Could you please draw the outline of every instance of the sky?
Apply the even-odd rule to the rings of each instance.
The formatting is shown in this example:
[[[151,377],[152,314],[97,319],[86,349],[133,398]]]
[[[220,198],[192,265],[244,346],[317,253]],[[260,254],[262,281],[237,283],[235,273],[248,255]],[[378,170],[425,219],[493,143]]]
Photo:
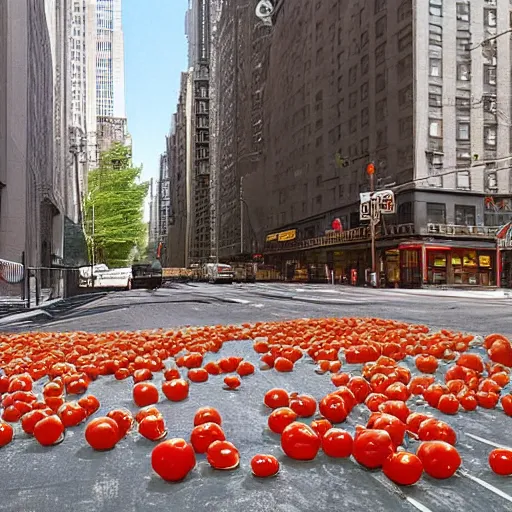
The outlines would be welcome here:
[[[175,112],[178,96],[181,72],[186,70],[187,62],[187,44],[185,34],[185,15],[188,5],[188,0],[122,0],[124,40],[125,44],[125,86],[128,129],[133,139],[133,160],[136,165],[143,165],[142,179],[147,181],[152,177],[158,179],[160,153],[165,151],[165,137],[169,132],[172,114]],[[145,216],[148,221],[148,209],[146,204]]]

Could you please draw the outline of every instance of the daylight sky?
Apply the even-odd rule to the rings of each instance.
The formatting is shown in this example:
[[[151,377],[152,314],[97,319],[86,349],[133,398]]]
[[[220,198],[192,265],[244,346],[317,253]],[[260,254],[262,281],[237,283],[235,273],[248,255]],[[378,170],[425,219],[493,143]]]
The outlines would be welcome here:
[[[123,24],[125,44],[125,81],[128,128],[133,140],[133,150],[134,164],[143,165],[143,179],[148,180],[152,177],[157,179],[159,167],[159,155],[165,150],[165,136],[169,132],[171,117],[175,110],[179,90],[180,72],[186,70],[187,60],[187,45],[184,30],[184,19],[189,0],[123,0]]]

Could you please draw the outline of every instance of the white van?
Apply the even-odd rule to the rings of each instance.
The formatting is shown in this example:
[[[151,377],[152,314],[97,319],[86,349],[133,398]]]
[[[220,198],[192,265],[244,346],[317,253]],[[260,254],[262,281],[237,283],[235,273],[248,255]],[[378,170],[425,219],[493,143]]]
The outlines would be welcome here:
[[[234,273],[233,269],[230,265],[224,264],[209,263],[204,265],[203,270],[203,274],[208,282],[212,284],[219,283],[226,283],[231,284],[234,279]]]

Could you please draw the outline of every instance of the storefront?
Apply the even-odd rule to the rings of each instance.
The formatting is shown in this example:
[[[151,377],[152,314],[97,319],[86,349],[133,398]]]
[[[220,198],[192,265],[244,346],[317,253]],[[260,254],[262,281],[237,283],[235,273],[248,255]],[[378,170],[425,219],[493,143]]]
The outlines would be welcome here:
[[[448,241],[444,243],[404,243],[399,246],[401,254],[401,286],[437,285],[459,286],[496,286],[496,252],[491,242],[478,242]]]
[[[512,222],[509,222],[499,230],[496,236],[496,250],[500,264],[500,287],[512,288]]]

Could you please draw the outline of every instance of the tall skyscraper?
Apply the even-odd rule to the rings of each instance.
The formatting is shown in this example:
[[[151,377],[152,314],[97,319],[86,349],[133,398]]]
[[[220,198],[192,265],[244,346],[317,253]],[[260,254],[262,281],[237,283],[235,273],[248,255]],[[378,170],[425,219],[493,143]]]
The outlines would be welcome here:
[[[126,120],[124,80],[124,42],[122,26],[122,0],[85,0],[85,32],[87,115],[86,117],[89,149],[88,154],[89,165],[92,169],[97,166],[99,153],[107,149],[114,142],[128,143]]]

